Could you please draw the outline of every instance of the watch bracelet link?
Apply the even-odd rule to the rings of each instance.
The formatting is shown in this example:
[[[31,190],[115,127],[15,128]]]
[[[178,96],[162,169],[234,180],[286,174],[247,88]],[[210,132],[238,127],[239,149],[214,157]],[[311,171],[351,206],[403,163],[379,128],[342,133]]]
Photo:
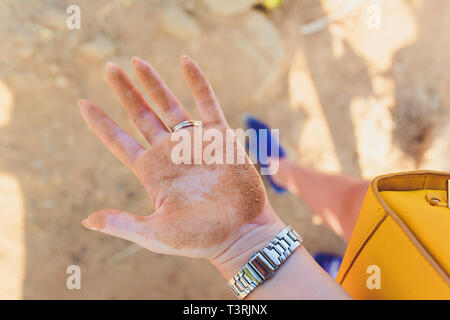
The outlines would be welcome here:
[[[291,226],[289,226],[284,229],[261,250],[251,256],[250,261],[242,267],[240,271],[228,281],[228,285],[236,296],[240,299],[244,298],[255,288],[263,282],[271,277],[278,268],[293,251],[302,244],[303,240]]]

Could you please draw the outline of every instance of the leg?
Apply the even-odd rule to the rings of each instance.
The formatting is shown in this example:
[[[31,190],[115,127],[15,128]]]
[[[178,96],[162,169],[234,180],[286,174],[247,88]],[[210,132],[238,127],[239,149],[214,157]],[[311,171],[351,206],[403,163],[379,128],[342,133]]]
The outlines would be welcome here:
[[[286,188],[292,193],[298,195],[313,212],[322,218],[326,225],[346,240],[349,241],[361,207],[364,196],[369,186],[369,182],[345,175],[337,175],[322,173],[315,170],[303,167],[293,163],[286,158],[282,158],[279,163],[279,171],[273,178],[276,183]]]

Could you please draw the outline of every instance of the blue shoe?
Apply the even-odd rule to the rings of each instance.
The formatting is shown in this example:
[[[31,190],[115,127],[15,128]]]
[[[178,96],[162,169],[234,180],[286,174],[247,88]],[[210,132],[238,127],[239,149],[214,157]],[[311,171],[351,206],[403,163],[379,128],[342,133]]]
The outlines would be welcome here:
[[[253,117],[249,115],[245,115],[245,121],[247,129],[253,129],[256,131],[256,135],[257,139],[256,148],[250,149],[248,143],[246,143],[246,147],[250,154],[256,159],[258,164],[262,167],[267,167],[267,161],[262,161],[268,159],[261,159],[259,150],[260,136],[260,129],[267,129],[267,145],[266,143],[267,156],[270,157],[271,155],[271,151],[272,143],[274,144],[274,148],[278,148],[279,160],[287,156],[280,144],[276,139],[271,137],[270,132],[270,127],[264,123]],[[272,190],[279,194],[286,193],[289,191],[275,183],[270,175],[263,176],[266,178]]]
[[[323,252],[319,253],[313,254],[313,257],[318,264],[331,276],[334,278],[336,278],[339,268],[342,262],[342,257],[341,257],[337,255],[326,253],[321,253]]]

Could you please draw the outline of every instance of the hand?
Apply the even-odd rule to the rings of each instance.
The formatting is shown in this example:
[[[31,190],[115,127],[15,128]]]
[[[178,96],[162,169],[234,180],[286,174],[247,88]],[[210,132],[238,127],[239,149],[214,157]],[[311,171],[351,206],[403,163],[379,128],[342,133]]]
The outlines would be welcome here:
[[[107,63],[106,72],[108,82],[130,116],[149,143],[149,147],[145,148],[116,125],[98,105],[85,100],[79,100],[80,112],[90,128],[118,159],[134,172],[145,188],[153,202],[155,212],[148,216],[140,216],[113,209],[107,209],[92,214],[82,222],[86,227],[135,242],[153,252],[209,259],[228,277],[232,276],[248,259],[251,253],[261,248],[285,226],[271,208],[260,176],[247,157],[239,144],[235,143],[235,151],[244,154],[246,164],[175,164],[171,159],[172,148],[177,142],[170,141],[171,133],[168,129],[191,118],[179,101],[171,92],[148,63],[138,58],[132,58],[133,69],[141,84],[158,107],[163,119],[159,118],[120,67],[112,63]],[[185,55],[181,61],[181,69],[194,95],[204,128],[215,128],[223,132],[229,127],[211,87],[197,64]],[[193,131],[193,127],[182,129]]]

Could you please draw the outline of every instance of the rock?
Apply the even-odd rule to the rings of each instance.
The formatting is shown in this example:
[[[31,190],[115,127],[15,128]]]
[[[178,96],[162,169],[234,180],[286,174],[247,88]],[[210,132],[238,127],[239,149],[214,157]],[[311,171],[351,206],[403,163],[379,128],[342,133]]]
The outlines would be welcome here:
[[[253,92],[252,97],[257,102],[265,100],[270,96],[278,94],[283,82],[281,79],[286,70],[285,61],[285,51],[283,43],[276,29],[270,20],[264,15],[254,10],[243,15],[239,23],[239,33],[236,42],[240,47],[244,54],[253,60],[256,65],[255,69],[259,70],[264,75],[259,83],[258,88]]]
[[[11,119],[11,114],[12,112],[14,99],[13,96],[11,89],[0,79],[0,128],[5,125],[8,125]]]
[[[63,12],[58,11],[54,9],[52,9],[44,12],[40,17],[38,21],[39,24],[47,28],[54,30],[62,30],[66,28],[66,20],[68,16]]]
[[[259,0],[203,0],[203,1],[209,9],[211,11],[216,14],[223,15],[236,15],[244,12],[250,9],[254,5],[262,1]]]
[[[115,50],[115,47],[111,41],[102,35],[98,35],[93,39],[85,43],[80,46],[80,53],[87,58],[98,61],[103,60],[108,57],[112,55]]]
[[[170,6],[163,9],[161,17],[164,30],[174,37],[184,40],[187,40],[197,38],[201,32],[199,27],[195,20],[189,15],[181,8],[177,6]]]
[[[433,168],[433,170],[450,171],[450,165],[448,159],[450,159],[450,145],[448,142],[448,138],[450,135],[450,126],[448,120],[434,130],[432,140],[427,151],[424,153],[423,160],[420,166],[423,168]],[[444,119],[450,119],[444,117]]]
[[[52,64],[49,64],[48,68],[49,72],[53,75],[56,75],[60,73],[60,69],[59,65],[55,63],[50,63]]]
[[[244,16],[242,22],[241,31],[246,38],[263,54],[272,62],[276,62],[284,58],[284,46],[278,32],[270,20],[263,14],[253,10]]]
[[[41,203],[43,205],[41,206],[47,209],[50,209],[55,207],[55,202],[52,200],[46,200]]]
[[[194,0],[186,0],[184,1],[183,2],[179,4],[182,5],[185,11],[189,13],[194,13],[197,9],[197,7],[198,3]]]

